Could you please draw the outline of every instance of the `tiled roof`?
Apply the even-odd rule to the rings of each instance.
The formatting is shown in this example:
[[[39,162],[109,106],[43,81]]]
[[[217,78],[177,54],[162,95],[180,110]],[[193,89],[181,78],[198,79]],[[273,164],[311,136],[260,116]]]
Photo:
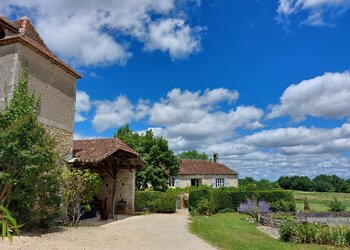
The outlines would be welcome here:
[[[0,23],[2,23],[11,29],[14,33],[0,40],[0,45],[9,44],[19,42],[28,47],[32,49],[46,58],[77,78],[81,78],[80,74],[75,71],[62,61],[54,54],[50,51],[36,30],[31,22],[28,18],[24,17],[14,22],[9,21],[6,17],[0,17]]]
[[[140,167],[144,165],[143,164],[139,154],[132,149],[126,144],[120,140],[116,138],[109,138],[107,139],[101,139],[79,140],[74,140],[73,145],[73,154],[74,162],[92,162],[96,163],[100,162],[118,151],[122,151],[131,154],[136,161],[132,162]]]
[[[219,174],[226,175],[238,175],[238,173],[224,165],[216,162],[212,162],[204,160],[182,160],[180,166],[179,174],[182,175],[215,175]]]

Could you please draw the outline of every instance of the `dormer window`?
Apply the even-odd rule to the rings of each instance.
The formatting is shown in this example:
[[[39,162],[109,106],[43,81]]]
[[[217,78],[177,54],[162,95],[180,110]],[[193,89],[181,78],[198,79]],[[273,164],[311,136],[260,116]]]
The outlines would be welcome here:
[[[6,38],[5,37],[6,35],[4,27],[3,28],[0,24],[0,39]]]

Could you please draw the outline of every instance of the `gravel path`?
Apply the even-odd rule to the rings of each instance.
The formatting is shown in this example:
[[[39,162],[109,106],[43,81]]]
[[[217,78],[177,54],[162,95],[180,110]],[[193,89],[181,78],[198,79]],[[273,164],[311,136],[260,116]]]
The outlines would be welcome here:
[[[62,232],[47,234],[40,236],[27,236],[15,237],[12,245],[9,244],[7,240],[0,242],[0,249],[51,250],[57,249],[62,250],[80,250],[96,249],[100,250],[105,249],[131,249],[150,249],[154,250],[161,249],[174,249],[203,250],[216,249],[196,236],[188,232],[188,211],[180,211],[174,214],[156,214],[131,217],[101,225],[85,226],[74,228],[68,228]]]

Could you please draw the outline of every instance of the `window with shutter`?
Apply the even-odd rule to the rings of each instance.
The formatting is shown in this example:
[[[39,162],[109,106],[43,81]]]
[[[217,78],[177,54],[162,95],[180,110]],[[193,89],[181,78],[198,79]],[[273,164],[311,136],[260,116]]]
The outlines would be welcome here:
[[[177,188],[181,187],[180,186],[179,180],[180,181],[178,177],[175,179],[175,187]]]
[[[211,186],[215,188],[216,186],[216,180],[214,177],[211,181]]]

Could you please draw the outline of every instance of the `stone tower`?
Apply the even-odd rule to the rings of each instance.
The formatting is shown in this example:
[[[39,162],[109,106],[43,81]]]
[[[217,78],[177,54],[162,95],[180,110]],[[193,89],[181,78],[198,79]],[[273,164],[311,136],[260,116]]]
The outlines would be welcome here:
[[[78,73],[68,66],[50,51],[28,18],[24,17],[14,22],[10,21],[4,17],[0,17],[0,109],[4,109],[6,97],[11,98],[14,87],[23,74],[24,67],[28,66],[28,92],[33,92],[41,98],[41,105],[39,117],[39,121],[56,140],[58,143],[57,148],[61,157],[70,158],[72,153],[76,89],[76,80],[82,77]]]

